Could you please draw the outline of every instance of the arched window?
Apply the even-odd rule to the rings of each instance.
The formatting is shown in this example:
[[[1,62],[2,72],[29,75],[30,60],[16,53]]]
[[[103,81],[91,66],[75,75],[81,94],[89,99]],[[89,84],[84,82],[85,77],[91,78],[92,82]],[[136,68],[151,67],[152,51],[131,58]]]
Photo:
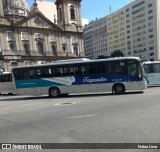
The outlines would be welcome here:
[[[29,55],[30,53],[29,49],[29,45],[28,44],[24,44],[24,51],[26,55]]]
[[[75,8],[72,4],[70,7],[70,16],[71,20],[75,20]]]
[[[78,56],[79,54],[78,45],[76,44],[74,45],[73,46],[73,52],[75,56]]]
[[[55,44],[52,44],[51,48],[52,46],[52,53],[53,55],[57,55],[57,48]]]
[[[37,41],[37,50],[39,53],[40,54],[44,55],[44,52],[43,43],[39,41],[38,43]]]

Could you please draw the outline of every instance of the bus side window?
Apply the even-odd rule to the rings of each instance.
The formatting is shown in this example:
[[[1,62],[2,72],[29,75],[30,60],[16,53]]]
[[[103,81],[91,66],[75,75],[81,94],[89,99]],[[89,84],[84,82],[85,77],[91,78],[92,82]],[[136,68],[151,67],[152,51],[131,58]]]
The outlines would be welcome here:
[[[33,69],[31,69],[29,70],[30,76],[31,79],[36,77],[35,70]]]
[[[133,76],[138,76],[138,69],[137,64],[133,63],[135,64],[130,64],[128,67],[128,75]]]
[[[9,75],[6,75],[5,78],[5,82],[9,82],[10,80]]]
[[[88,70],[89,74],[95,74],[96,72],[96,65],[92,64],[94,65],[89,65],[89,72]]]
[[[70,70],[70,74],[71,76],[75,76],[76,74],[76,72],[74,72],[79,70],[75,69],[77,67],[72,67],[71,65]]]
[[[54,67],[52,70],[52,73],[53,77],[61,77],[61,75],[62,69],[58,67]]]
[[[30,73],[29,69],[27,69],[23,71],[23,79],[30,79]]]
[[[87,65],[83,65],[82,68],[82,75],[84,75],[88,74],[88,69]]]
[[[102,74],[107,73],[107,65],[106,67],[105,63],[103,63],[99,62],[98,64],[97,62],[97,74]]]

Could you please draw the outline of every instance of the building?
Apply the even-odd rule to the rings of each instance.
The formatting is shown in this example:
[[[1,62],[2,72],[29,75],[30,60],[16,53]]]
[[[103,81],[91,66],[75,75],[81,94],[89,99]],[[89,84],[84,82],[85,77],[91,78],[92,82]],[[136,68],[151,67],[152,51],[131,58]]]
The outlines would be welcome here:
[[[122,51],[125,56],[135,56],[139,57],[143,60],[149,61],[149,60],[153,61],[154,60],[160,60],[160,32],[159,28],[160,16],[160,0],[136,0],[131,3],[116,11],[108,15],[93,22],[88,26],[92,25],[92,29],[88,29],[93,32],[93,49],[92,53],[94,54],[94,59],[101,55],[110,55],[114,50],[118,50]],[[105,18],[106,25],[103,28],[102,26],[104,18]],[[85,35],[88,31],[84,29],[84,41],[85,39]],[[85,54],[88,54],[89,50],[85,48]],[[105,38],[106,42],[106,46],[103,44]],[[104,48],[106,53],[103,52]],[[86,44],[85,40],[83,44]],[[98,31],[102,30],[103,32]],[[105,46],[103,49],[103,45]],[[87,29],[87,27],[84,28]],[[106,34],[106,38],[105,37]]]
[[[57,24],[57,11],[56,4],[52,2],[40,0],[38,1],[37,2],[38,6],[37,4],[38,10],[40,10],[42,14],[52,22],[56,24]],[[83,27],[88,24],[88,19],[86,19],[82,18],[82,27]],[[54,12],[55,13],[50,13],[50,12]]]
[[[92,24],[90,24],[88,25],[83,28],[84,34],[84,48],[85,56],[90,59],[94,59],[94,55],[93,51],[94,53],[93,44],[93,29]]]
[[[107,39],[107,18],[105,17],[103,18],[97,19],[96,21],[92,23],[93,29],[93,41],[94,57],[95,59],[99,57],[100,56],[106,56],[108,55],[107,46],[108,48],[107,44],[108,46]]]
[[[57,9],[55,3],[47,1],[37,1],[37,6],[39,11],[47,18],[52,22],[56,24],[57,24]],[[34,7],[30,8],[33,9],[33,8]],[[52,12],[54,13],[51,13]]]
[[[83,42],[83,36],[81,16],[80,11],[81,7],[80,6],[81,0],[56,0],[55,4],[56,6],[56,13],[53,9],[53,18],[57,13],[57,18],[52,20],[45,16],[38,8],[38,3],[35,1],[31,10],[28,7],[24,0],[0,0],[0,66],[6,71],[10,71],[12,66],[32,64],[44,62],[51,62],[58,59],[71,58],[84,57]]]

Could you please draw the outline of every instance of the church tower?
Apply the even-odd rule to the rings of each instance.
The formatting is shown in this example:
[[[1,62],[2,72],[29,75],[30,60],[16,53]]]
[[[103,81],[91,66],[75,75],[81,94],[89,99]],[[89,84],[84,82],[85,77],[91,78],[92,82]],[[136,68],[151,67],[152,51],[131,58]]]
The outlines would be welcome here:
[[[59,25],[64,28],[65,31],[69,31],[82,32],[82,26],[81,9],[81,0],[56,0],[57,12]]]
[[[0,0],[0,17],[3,16],[4,16],[3,8],[3,4],[2,0]]]

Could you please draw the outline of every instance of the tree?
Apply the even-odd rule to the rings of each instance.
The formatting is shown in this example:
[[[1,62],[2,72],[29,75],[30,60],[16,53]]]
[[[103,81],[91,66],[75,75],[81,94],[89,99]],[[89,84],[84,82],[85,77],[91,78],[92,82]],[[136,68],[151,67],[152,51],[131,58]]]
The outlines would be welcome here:
[[[99,55],[98,58],[99,59],[109,58],[109,56]]]
[[[110,57],[123,57],[124,55],[122,51],[118,50],[113,50],[115,51],[111,53]]]

